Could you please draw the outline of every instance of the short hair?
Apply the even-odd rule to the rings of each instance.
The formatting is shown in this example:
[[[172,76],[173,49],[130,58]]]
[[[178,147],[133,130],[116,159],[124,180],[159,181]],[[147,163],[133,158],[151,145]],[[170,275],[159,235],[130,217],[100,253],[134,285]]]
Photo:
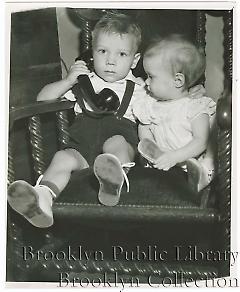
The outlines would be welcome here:
[[[136,51],[138,50],[141,42],[141,29],[137,23],[133,20],[133,18],[125,14],[115,13],[108,13],[102,17],[96,24],[93,30],[92,35],[92,42],[94,46],[94,44],[99,33],[99,32],[112,33],[116,33],[120,35],[129,34],[133,35],[135,37],[136,41]]]
[[[189,88],[194,85],[196,81],[198,81],[204,72],[206,68],[206,63],[204,51],[193,43],[188,40],[182,35],[177,34],[173,34],[168,36],[154,41],[147,49],[144,55],[144,59],[153,56],[159,56],[163,57],[164,64],[168,66],[173,76],[177,73],[182,73],[185,77],[185,87]]]

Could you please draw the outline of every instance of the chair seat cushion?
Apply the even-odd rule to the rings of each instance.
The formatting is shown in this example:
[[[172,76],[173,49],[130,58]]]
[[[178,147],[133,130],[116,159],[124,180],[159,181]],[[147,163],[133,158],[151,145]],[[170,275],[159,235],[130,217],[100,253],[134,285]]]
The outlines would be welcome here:
[[[98,194],[99,184],[91,169],[87,169],[73,173],[72,177],[64,191],[55,202],[54,207],[54,217],[66,220],[73,219],[78,221],[105,220],[127,222],[142,222],[185,221],[199,221],[203,220],[209,222],[215,219],[215,209],[201,208],[199,204],[199,195],[190,190],[188,186],[185,172],[181,169],[176,167],[166,172],[151,168],[145,168],[141,166],[135,166],[128,174],[130,185],[130,192],[126,193],[126,185],[123,187],[120,200],[116,206],[112,207],[105,206],[99,203],[98,198]]]
[[[185,173],[179,168],[174,168],[167,172],[151,168],[146,168],[139,166],[135,166],[128,174],[130,186],[130,192],[127,194],[125,182],[122,190],[119,205],[152,205],[193,206],[197,206],[197,194],[190,190],[187,183]],[[85,169],[85,170],[74,172],[70,181],[62,194],[56,201],[60,202],[94,204],[99,204],[98,199],[98,193],[99,185],[98,181],[93,173],[92,169]]]

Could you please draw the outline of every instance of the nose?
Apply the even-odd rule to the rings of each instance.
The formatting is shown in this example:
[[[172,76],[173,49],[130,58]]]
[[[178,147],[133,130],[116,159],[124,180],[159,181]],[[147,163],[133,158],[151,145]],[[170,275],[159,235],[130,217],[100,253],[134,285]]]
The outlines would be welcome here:
[[[107,57],[106,61],[107,65],[115,65],[116,63],[116,58],[114,54],[108,54]]]

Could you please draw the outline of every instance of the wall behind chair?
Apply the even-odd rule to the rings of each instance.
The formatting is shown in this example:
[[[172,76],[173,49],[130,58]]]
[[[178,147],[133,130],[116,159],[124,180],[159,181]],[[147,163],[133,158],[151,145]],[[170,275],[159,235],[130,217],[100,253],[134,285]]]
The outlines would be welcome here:
[[[206,31],[206,56],[207,60],[206,81],[205,85],[207,93],[207,95],[211,97],[216,101],[223,91],[223,80],[224,76],[223,71],[223,21],[221,17],[214,17],[207,14]],[[72,23],[69,17],[65,8],[57,7],[57,17],[59,38],[60,52],[62,58],[66,64],[67,67],[69,68],[79,53],[79,34],[81,29]],[[62,63],[63,72],[63,76],[66,76],[66,71]]]
[[[214,17],[207,14],[206,31],[206,58],[207,63],[206,74],[206,80],[205,85],[208,95],[216,100],[221,94],[223,90],[223,85],[224,79],[223,68],[224,64],[223,55],[224,51],[223,40],[223,21],[222,17]]]

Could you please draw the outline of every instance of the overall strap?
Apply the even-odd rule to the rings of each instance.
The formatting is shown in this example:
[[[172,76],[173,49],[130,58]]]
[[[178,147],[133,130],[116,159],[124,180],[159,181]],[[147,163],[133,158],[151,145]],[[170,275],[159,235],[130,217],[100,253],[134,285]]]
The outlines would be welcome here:
[[[126,87],[124,95],[120,106],[118,110],[115,114],[116,117],[118,118],[122,118],[124,115],[128,107],[132,97],[134,91],[135,83],[133,81],[129,80],[127,80],[126,85]]]

